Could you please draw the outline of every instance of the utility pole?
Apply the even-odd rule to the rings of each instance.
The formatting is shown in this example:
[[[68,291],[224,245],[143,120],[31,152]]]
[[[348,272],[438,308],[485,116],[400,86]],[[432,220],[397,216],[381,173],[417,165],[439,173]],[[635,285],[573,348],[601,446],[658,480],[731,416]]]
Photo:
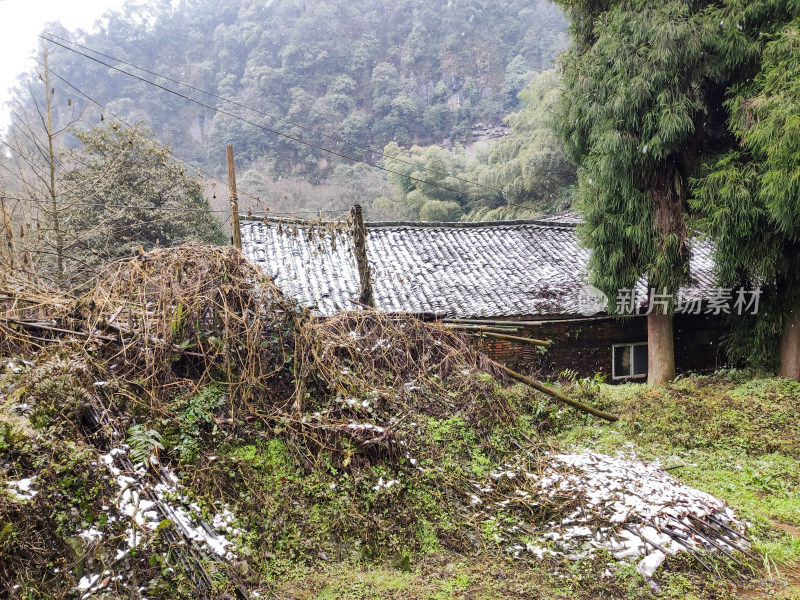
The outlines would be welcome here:
[[[375,307],[373,291],[371,281],[371,275],[368,261],[366,245],[366,230],[364,222],[362,207],[358,204],[351,206],[350,213],[354,245],[354,252],[359,273],[360,283],[359,303],[366,306]]]
[[[241,251],[242,250],[240,224],[239,223],[239,212],[234,161],[233,145],[229,144],[226,149],[228,176],[229,187],[230,207],[232,219],[232,242],[234,247]]]

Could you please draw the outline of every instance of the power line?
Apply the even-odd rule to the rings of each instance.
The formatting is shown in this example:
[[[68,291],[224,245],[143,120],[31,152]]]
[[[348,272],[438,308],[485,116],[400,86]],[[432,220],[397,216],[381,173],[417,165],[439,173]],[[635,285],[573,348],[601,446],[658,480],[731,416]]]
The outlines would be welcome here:
[[[137,137],[153,145],[153,141],[145,138],[136,132],[136,128],[125,121],[120,117],[109,110],[62,76],[55,72],[52,68],[48,67],[49,72],[60,80],[80,96],[96,106],[124,125],[128,129],[137,134]],[[211,181],[224,185],[228,185],[221,178],[206,172],[200,168],[179,157],[172,152],[167,150],[172,158],[190,168],[200,175]],[[244,195],[261,205],[269,210],[266,206],[262,204],[259,198],[245,191]],[[40,66],[45,67],[42,63],[36,59],[34,59]],[[69,90],[64,89],[65,93],[69,93]]]
[[[20,133],[33,143],[35,148],[40,152],[45,163],[50,161],[50,157],[44,154],[43,148],[44,143],[34,138],[31,138],[23,131],[19,127],[16,123],[12,122],[12,126],[20,131]],[[95,176],[95,182],[105,176],[110,170],[114,168],[115,164],[119,158],[127,152],[126,148],[118,153],[109,166],[104,172]],[[72,154],[69,158],[85,167],[90,165],[83,161],[79,155]],[[5,170],[11,175],[20,180],[26,186],[28,186],[28,182],[13,172],[6,168]],[[75,186],[65,192],[61,190],[60,195],[65,193],[70,194],[83,185],[76,182]],[[9,148],[14,153],[23,156],[20,152],[0,139],[0,142]],[[68,166],[63,162],[54,160],[53,163],[56,167],[62,167],[66,168]],[[127,126],[131,133],[140,137],[141,136],[135,127]],[[18,120],[25,122],[17,113],[12,110],[12,114],[16,115]],[[65,88],[61,88],[63,92],[70,93]],[[33,59],[39,64],[43,66],[37,59]],[[30,134],[35,135],[32,129]],[[66,130],[66,128],[62,128],[62,132]],[[48,69],[51,73],[55,75],[52,71]],[[34,165],[27,163],[32,167]]]
[[[447,177],[502,194],[503,190],[428,167],[421,166],[397,156],[388,157],[383,151],[370,146],[365,146],[357,144],[307,126],[292,122],[285,118],[274,115],[240,102],[200,88],[176,79],[131,63],[91,48],[69,39],[49,32],[44,32],[48,36],[55,37],[75,46],[151,75],[204,94],[288,125],[363,151],[367,150],[384,158],[389,158],[425,171]],[[62,45],[41,35],[43,39],[76,52],[75,50]],[[121,71],[132,76],[132,74]]]
[[[178,92],[102,61],[90,55],[84,53],[53,40],[46,40],[52,43],[116,71],[138,80],[144,82],[210,110],[226,115],[263,130],[330,154],[358,163],[362,163],[372,167],[424,185],[434,187],[457,194],[462,194],[461,191],[398,172],[383,166],[350,156],[301,139],[260,124],[225,110],[217,108]]]
[[[120,122],[140,139],[152,145],[156,145],[154,141],[144,137],[131,125],[70,82],[56,72],[52,68],[48,67],[49,72],[86,100],[99,108],[116,120]],[[286,212],[274,212],[257,196],[245,191],[244,195],[272,214],[284,216],[295,216],[301,214],[311,214],[315,215],[320,213],[331,214],[340,214],[348,211],[347,209],[333,210],[317,210]],[[180,157],[162,146],[158,146],[165,149],[172,158],[191,169],[208,180],[227,186],[227,182]],[[42,63],[34,59],[40,66],[45,67]],[[62,88],[64,92],[69,93],[69,90]],[[239,190],[239,195],[243,194]]]
[[[68,207],[78,206],[83,207],[125,208],[136,210],[149,210],[170,211],[191,212],[214,213],[225,213],[230,212],[225,210],[189,208],[150,205],[152,206],[144,206],[121,204],[111,204],[99,202],[89,203],[91,202],[73,202],[67,201],[63,203]],[[1,195],[3,199],[23,201],[30,201],[36,203],[46,203],[45,200],[28,197],[21,197],[6,195]]]

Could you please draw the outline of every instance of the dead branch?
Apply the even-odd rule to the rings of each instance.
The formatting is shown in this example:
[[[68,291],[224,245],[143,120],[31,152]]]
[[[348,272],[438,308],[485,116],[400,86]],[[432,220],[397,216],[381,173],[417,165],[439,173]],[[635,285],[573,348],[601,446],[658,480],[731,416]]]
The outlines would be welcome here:
[[[618,422],[618,417],[609,413],[600,410],[579,402],[566,396],[507,367],[498,363],[494,363],[498,368],[513,378],[547,395],[583,412],[590,414],[611,422]]]

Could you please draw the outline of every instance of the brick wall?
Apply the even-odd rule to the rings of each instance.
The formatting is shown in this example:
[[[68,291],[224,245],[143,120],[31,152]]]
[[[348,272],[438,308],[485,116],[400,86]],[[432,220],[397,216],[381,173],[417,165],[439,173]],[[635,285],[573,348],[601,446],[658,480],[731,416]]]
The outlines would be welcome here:
[[[557,376],[562,371],[573,368],[582,378],[600,372],[607,375],[610,383],[612,372],[612,345],[647,341],[647,316],[635,316],[623,319],[604,317],[581,318],[572,320],[558,320],[528,321],[513,324],[518,329],[508,333],[519,336],[552,340],[552,345],[543,352],[533,345],[506,340],[487,338],[475,341],[476,346],[494,359],[524,373],[538,372],[542,376]],[[725,365],[725,355],[720,346],[720,339],[728,330],[724,319],[708,315],[676,315],[674,322],[676,365],[679,372],[704,372],[711,371]]]

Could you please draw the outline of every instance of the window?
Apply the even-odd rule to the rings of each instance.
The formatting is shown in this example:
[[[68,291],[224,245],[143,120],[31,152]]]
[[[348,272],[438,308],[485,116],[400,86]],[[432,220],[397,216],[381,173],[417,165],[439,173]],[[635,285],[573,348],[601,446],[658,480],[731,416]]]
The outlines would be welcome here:
[[[627,377],[643,377],[647,375],[648,357],[647,343],[636,343],[632,344],[616,345],[612,347],[612,376],[614,379]]]

